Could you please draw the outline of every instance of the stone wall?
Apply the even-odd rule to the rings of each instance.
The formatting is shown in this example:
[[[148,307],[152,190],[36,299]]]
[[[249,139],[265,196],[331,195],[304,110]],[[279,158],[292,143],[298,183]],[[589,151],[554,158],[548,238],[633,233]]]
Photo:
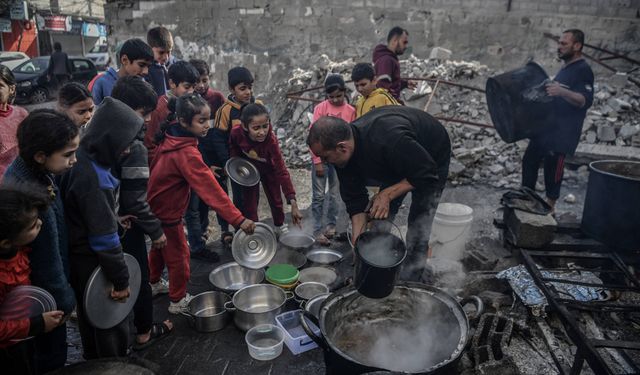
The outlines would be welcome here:
[[[398,25],[410,30],[410,52],[421,58],[427,58],[431,47],[440,46],[453,51],[452,59],[478,60],[496,69],[506,69],[518,66],[530,58],[546,63],[551,73],[559,66],[554,60],[555,43],[542,36],[544,32],[556,34],[567,28],[582,28],[586,33],[588,43],[616,50],[640,53],[640,0],[350,0],[223,0],[217,1],[195,0],[140,1],[112,1],[105,5],[106,20],[111,26],[110,43],[115,44],[133,36],[144,37],[148,28],[162,24],[173,31],[176,43],[176,54],[184,58],[203,58],[211,64],[213,84],[225,90],[226,70],[235,65],[245,65],[255,73],[257,93],[267,93],[269,88],[290,76],[292,68],[313,66],[321,54],[327,54],[333,61],[352,57],[358,61],[369,61],[372,48],[384,39],[391,26]]]

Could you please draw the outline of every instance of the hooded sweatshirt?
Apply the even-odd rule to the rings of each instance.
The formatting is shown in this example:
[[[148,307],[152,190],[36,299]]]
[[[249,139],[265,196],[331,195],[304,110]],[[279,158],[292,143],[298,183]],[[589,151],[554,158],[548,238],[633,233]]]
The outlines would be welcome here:
[[[128,285],[128,274],[118,234],[117,199],[119,182],[110,172],[126,149],[130,146],[142,128],[144,120],[128,106],[108,96],[96,111],[92,119],[92,123],[81,142],[77,155],[77,162],[72,170],[62,177],[60,187],[63,197],[65,212],[70,235],[70,257],[89,254],[96,257],[108,280],[114,284],[115,290],[124,290]]]
[[[270,175],[275,175],[276,179],[282,190],[288,203],[295,198],[295,190],[291,181],[291,178],[282,156],[277,139],[270,124],[269,129],[269,133],[263,142],[255,142],[250,139],[247,131],[241,126],[236,127],[231,130],[230,141],[230,157],[243,157],[249,159],[257,168],[261,176]]]
[[[387,89],[393,97],[400,101],[400,94],[403,89],[407,87],[407,80],[401,80],[400,73],[400,65],[397,55],[384,44],[380,44],[375,47],[373,54],[373,59],[375,74],[378,80],[377,87]]]
[[[371,92],[368,96],[360,96],[357,100],[355,105],[356,113],[356,118],[359,118],[373,109],[389,105],[400,105],[396,99],[384,88],[377,88]]]
[[[228,196],[220,186],[209,168],[204,162],[198,148],[198,141],[196,137],[182,128],[179,124],[174,124],[167,131],[164,139],[157,148],[156,156],[151,165],[148,193],[148,202],[155,215],[166,225],[174,225],[181,221],[189,202],[191,188],[202,201],[218,213],[224,220],[237,227],[241,224],[244,218],[238,209],[233,205]]]

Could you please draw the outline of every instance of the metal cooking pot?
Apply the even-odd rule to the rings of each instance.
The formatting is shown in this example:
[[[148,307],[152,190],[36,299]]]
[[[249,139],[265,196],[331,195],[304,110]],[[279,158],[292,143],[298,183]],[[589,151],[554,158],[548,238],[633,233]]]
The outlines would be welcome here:
[[[251,285],[263,283],[265,277],[264,272],[262,269],[255,270],[240,266],[237,262],[230,262],[215,268],[209,275],[209,280],[214,287],[226,293],[232,294],[242,288]]]
[[[326,294],[321,294],[314,297],[306,301],[303,301],[301,304],[302,309],[312,314],[316,318],[318,318],[321,305],[329,296],[332,293],[324,293]]]
[[[617,160],[603,160],[590,163],[590,171],[581,226],[582,231],[591,237],[613,248],[623,250],[640,250],[640,187],[640,162]]]
[[[287,300],[293,297],[292,292],[286,292],[282,289],[274,285],[266,284],[248,286],[239,290],[233,297],[232,301],[225,303],[224,306],[227,311],[234,311],[234,323],[241,331],[246,331],[255,326],[261,324],[276,324],[275,317],[281,313],[283,307]]]
[[[209,291],[194,296],[189,303],[187,312],[183,312],[182,315],[187,316],[191,325],[199,332],[212,332],[223,329],[229,320],[229,314],[225,308],[225,303],[229,302],[231,298],[225,293],[213,291]]]
[[[307,311],[303,312],[304,316],[314,323],[319,322],[322,338],[313,334],[305,319],[301,319],[304,330],[324,351],[327,374],[361,374],[369,372],[384,370],[407,374],[444,372],[452,369],[469,340],[469,321],[461,305],[455,299],[438,288],[413,282],[402,282],[397,284],[392,293],[384,299],[370,299],[361,295],[352,286],[331,295],[321,304],[318,321]],[[482,313],[483,303],[478,297],[473,296],[461,303],[473,302],[476,308],[474,319]]]

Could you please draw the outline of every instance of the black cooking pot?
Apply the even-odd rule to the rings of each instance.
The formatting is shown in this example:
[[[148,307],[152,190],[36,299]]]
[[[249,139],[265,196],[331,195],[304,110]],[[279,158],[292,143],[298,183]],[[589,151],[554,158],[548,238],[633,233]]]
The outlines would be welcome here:
[[[640,250],[640,162],[616,160],[604,160],[590,163],[590,171],[581,227],[582,231],[590,237],[616,249],[627,250]]]
[[[381,299],[370,299],[360,294],[353,287],[344,289],[331,295],[321,304],[318,321],[309,312],[303,312],[305,317],[320,327],[322,338],[312,332],[305,319],[301,319],[304,330],[324,351],[326,374],[331,375],[363,374],[378,371],[388,371],[399,374],[427,374],[448,372],[454,368],[469,339],[469,321],[461,305],[454,298],[437,288],[413,282],[399,282],[388,297]],[[460,303],[472,302],[476,307],[475,319],[482,313],[483,303],[478,297],[473,296]]]
[[[546,96],[545,83],[549,77],[541,66],[534,62],[529,62],[524,67],[507,72],[488,79],[486,85],[486,95],[487,103],[493,124],[501,138],[507,143],[511,143],[540,134],[548,127],[553,125],[553,112],[551,106],[551,100]]]
[[[407,253],[405,245],[401,239],[390,233],[386,232],[375,232],[369,231],[361,234],[357,240],[354,248],[356,256],[354,275],[354,284],[359,293],[370,298],[383,298],[391,294],[398,278],[398,273]]]

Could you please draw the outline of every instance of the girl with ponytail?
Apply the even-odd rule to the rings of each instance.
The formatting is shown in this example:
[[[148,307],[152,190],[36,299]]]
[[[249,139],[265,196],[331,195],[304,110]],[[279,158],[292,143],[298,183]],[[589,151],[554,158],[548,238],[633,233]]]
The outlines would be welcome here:
[[[210,128],[210,109],[206,101],[197,94],[187,94],[177,98],[171,98],[168,107],[170,113],[155,139],[158,144],[152,164],[148,190],[148,201],[152,210],[161,222],[167,239],[167,245],[161,249],[152,249],[149,254],[150,281],[153,286],[159,284],[162,271],[165,265],[168,269],[169,283],[170,313],[178,314],[186,310],[191,297],[186,290],[190,275],[190,254],[183,228],[182,218],[188,205],[191,189],[210,207],[235,227],[251,234],[255,228],[254,222],[244,217],[233,204],[217,182],[212,171],[206,166],[198,149],[198,137],[204,137]]]

